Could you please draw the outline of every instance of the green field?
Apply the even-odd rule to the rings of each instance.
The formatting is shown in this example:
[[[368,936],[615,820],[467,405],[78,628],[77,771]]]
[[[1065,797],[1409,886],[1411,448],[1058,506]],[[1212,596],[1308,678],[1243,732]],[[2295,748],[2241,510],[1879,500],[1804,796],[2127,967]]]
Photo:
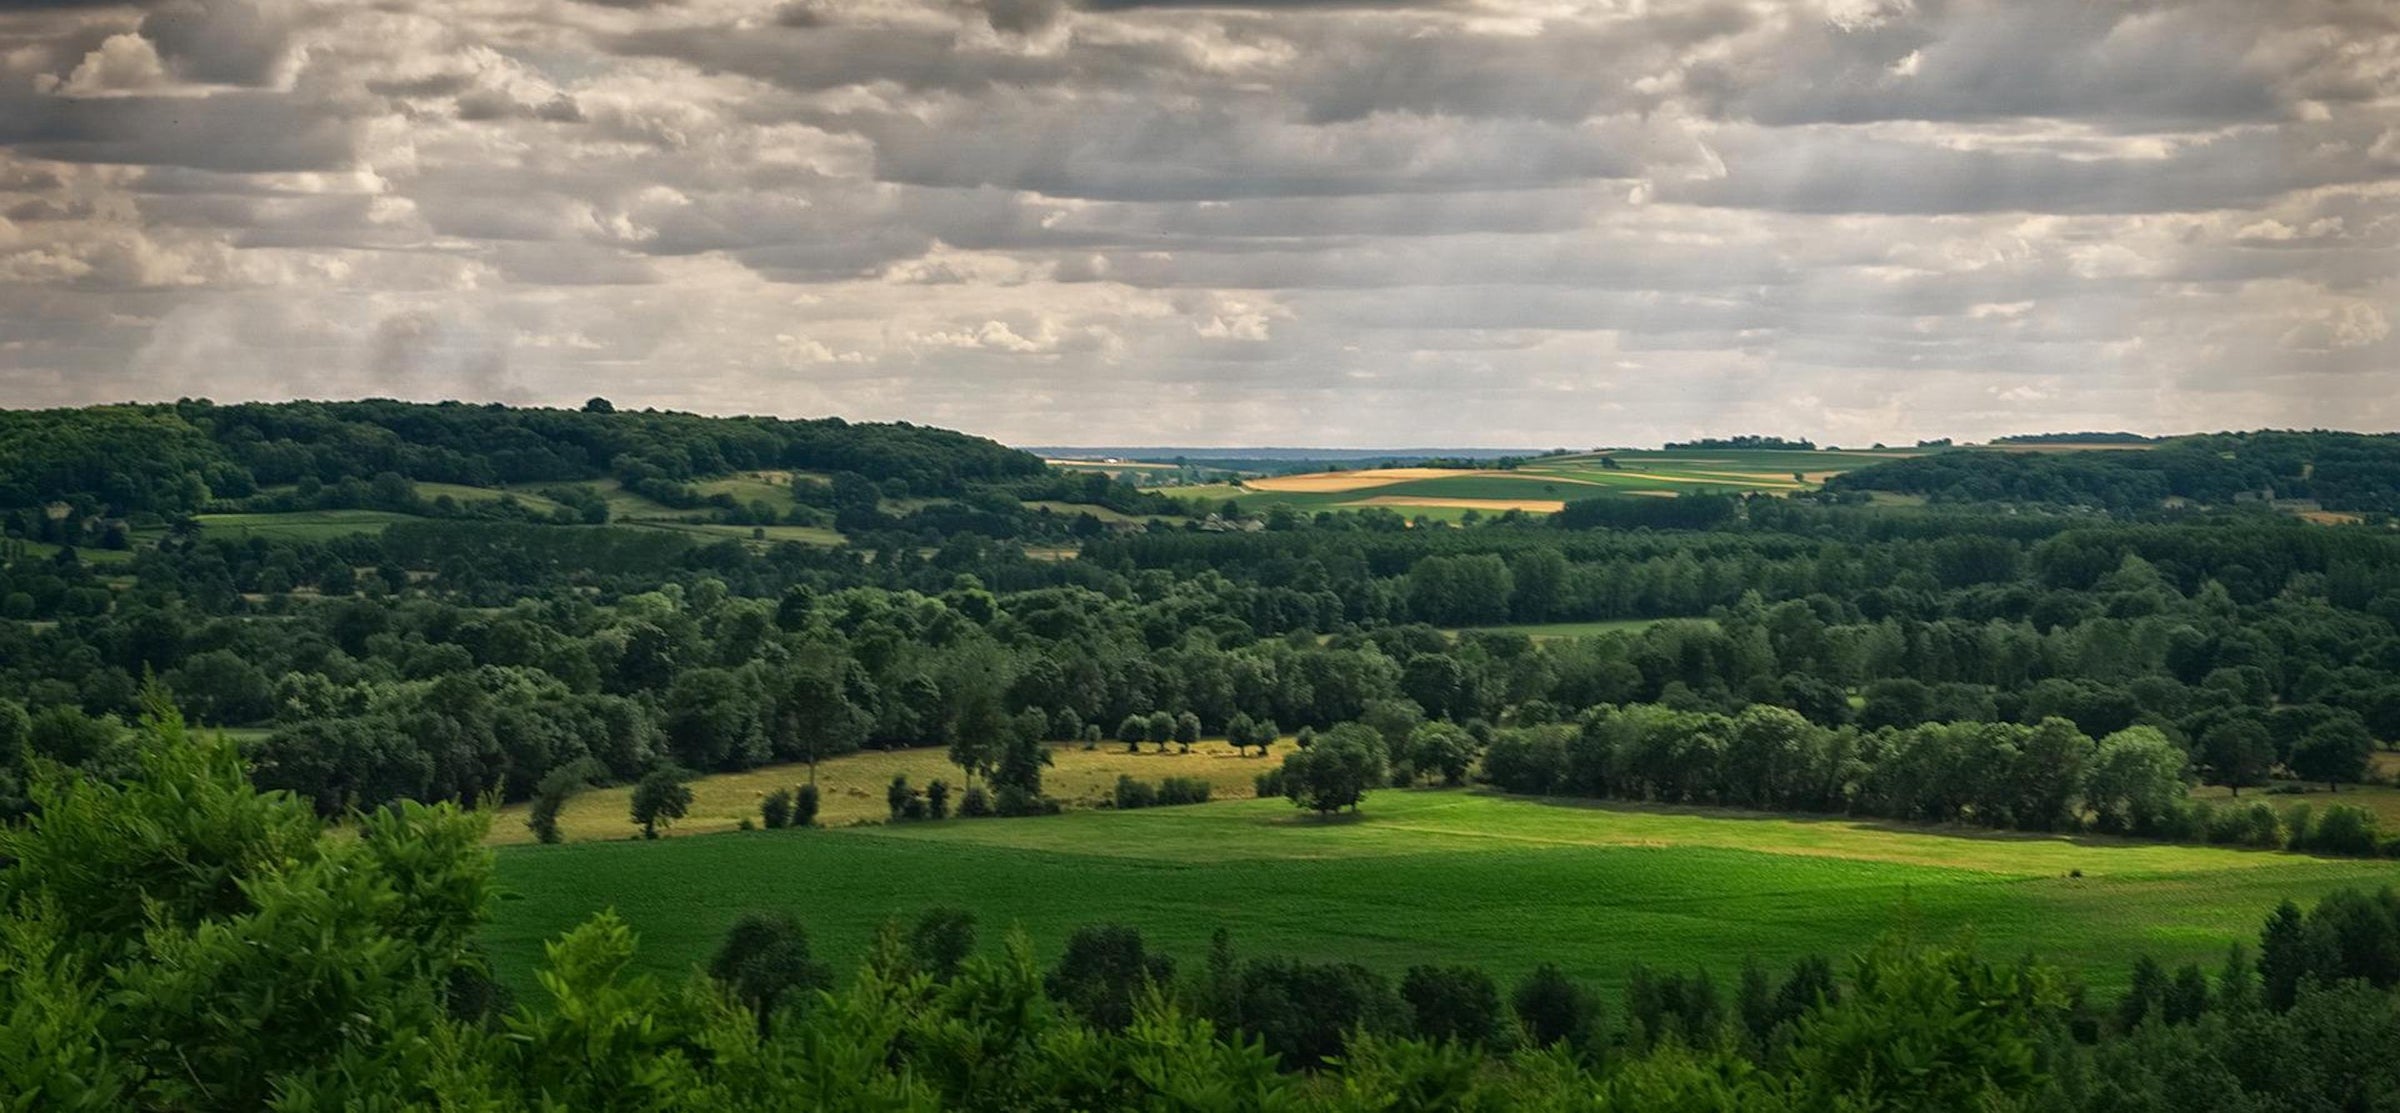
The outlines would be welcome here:
[[[1321,822],[1275,799],[1131,812],[1085,811],[1050,817],[502,848],[498,855],[505,896],[484,936],[507,981],[524,990],[541,943],[601,908],[614,907],[643,935],[640,965],[673,972],[703,959],[735,915],[750,908],[788,908],[809,924],[821,955],[847,970],[884,917],[947,903],[976,911],[989,946],[1011,925],[1023,925],[1047,961],[1073,925],[1103,920],[1130,923],[1186,962],[1196,962],[1219,924],[1246,953],[1360,961],[1394,974],[1417,962],[1474,962],[1510,978],[1545,960],[1612,987],[1632,963],[1730,973],[1746,953],[1776,964],[1815,951],[1848,953],[1904,920],[1943,937],[1969,927],[1995,957],[2034,951],[2109,991],[2122,985],[2135,955],[2214,964],[2232,940],[2251,939],[2276,900],[2400,880],[2392,864],[2098,839],[1925,829],[1856,820],[1539,801],[1457,791],[1377,792],[1358,817]]]
[[[198,519],[206,533],[220,537],[259,536],[286,540],[321,541],[352,534],[378,532],[393,523],[422,520],[412,515],[386,511],[351,509],[347,510],[315,510],[286,513],[199,514]]]

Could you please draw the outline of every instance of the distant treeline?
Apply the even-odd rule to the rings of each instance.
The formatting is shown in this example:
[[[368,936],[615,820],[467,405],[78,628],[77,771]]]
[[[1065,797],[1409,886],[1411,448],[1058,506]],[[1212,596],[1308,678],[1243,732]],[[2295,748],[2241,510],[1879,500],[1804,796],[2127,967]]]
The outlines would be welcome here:
[[[1817,447],[1813,441],[1803,438],[1791,438],[1769,435],[1738,435],[1719,438],[1702,438],[1680,442],[1668,442],[1663,445],[1665,450],[1747,450],[1814,451]]]
[[[2008,435],[1992,438],[1990,443],[1996,445],[2023,444],[2031,445],[2046,444],[2140,444],[2151,443],[2158,438],[2127,432],[2080,432],[2076,433],[2049,433]]]
[[[654,479],[675,482],[745,470],[781,468],[855,472],[878,482],[898,480],[917,494],[953,494],[969,483],[1039,475],[1044,469],[1040,459],[979,437],[909,424],[853,424],[837,418],[799,421],[760,417],[715,418],[660,411],[620,412],[596,398],[580,410],[370,401],[219,405],[204,401],[40,411],[0,411],[0,510],[64,502],[87,514],[169,514],[196,511],[215,498],[245,498],[261,488],[310,480],[325,486],[390,473],[407,480],[484,486],[617,478],[631,487]]]
[[[2400,513],[2400,435],[2271,431],[2181,437],[2138,451],[2024,453],[1960,450],[1886,462],[1829,478],[1830,491],[1885,491],[1918,495],[1944,503],[1998,502],[2087,507],[2119,512],[2154,510],[2173,498],[2218,507],[2248,498],[2313,499],[2329,510]]]

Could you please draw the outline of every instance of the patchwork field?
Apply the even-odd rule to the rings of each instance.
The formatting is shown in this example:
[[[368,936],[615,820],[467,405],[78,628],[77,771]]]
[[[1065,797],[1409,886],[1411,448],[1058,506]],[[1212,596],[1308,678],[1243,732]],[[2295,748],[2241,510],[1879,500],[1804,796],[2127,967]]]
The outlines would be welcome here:
[[[1253,510],[1279,504],[1307,511],[1374,506],[1435,511],[1434,518],[1453,518],[1469,508],[1492,514],[1514,509],[1538,513],[1555,512],[1567,501],[1607,495],[1665,497],[1687,492],[1789,493],[1816,489],[1831,475],[1925,450],[1842,451],[1682,450],[1619,450],[1534,459],[1508,471],[1401,467],[1322,472],[1251,479],[1242,484],[1173,490],[1178,497],[1218,500],[1230,498]]]
[[[1602,985],[1617,985],[1630,965],[1710,969],[1727,978],[1745,953],[1778,963],[1812,952],[1848,953],[1902,922],[1939,937],[1967,930],[1995,957],[2035,951],[2110,992],[2124,984],[2131,955],[2216,964],[2231,941],[2251,939],[2276,900],[2395,880],[2392,865],[2226,849],[1911,827],[1854,820],[1557,802],[1431,790],[1376,792],[1358,816],[1321,821],[1274,799],[1012,820],[976,820],[501,849],[499,875],[508,892],[483,938],[510,984],[526,989],[541,943],[599,909],[613,907],[642,934],[639,966],[670,973],[702,960],[741,910],[785,908],[804,918],[821,956],[848,970],[882,919],[945,903],[975,911],[988,948],[1013,924],[1026,928],[1047,962],[1073,925],[1101,920],[1132,924],[1185,963],[1199,962],[1212,929],[1224,925],[1243,952],[1358,961],[1394,974],[1417,962],[1476,962],[1509,979],[1546,960]]]

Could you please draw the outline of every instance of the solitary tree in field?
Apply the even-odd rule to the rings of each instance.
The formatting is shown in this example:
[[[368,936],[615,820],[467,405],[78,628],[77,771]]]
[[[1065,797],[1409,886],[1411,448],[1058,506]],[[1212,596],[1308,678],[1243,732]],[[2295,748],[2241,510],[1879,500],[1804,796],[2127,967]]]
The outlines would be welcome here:
[[[1362,802],[1368,789],[1383,784],[1388,766],[1382,741],[1374,730],[1354,722],[1335,726],[1309,748],[1286,756],[1283,768],[1285,793],[1296,805],[1327,815],[1346,807],[1354,809]]]
[[[644,839],[656,839],[658,828],[664,827],[685,816],[692,801],[692,791],[680,771],[672,768],[659,768],[645,775],[634,789],[631,800],[631,820],[642,828]]]

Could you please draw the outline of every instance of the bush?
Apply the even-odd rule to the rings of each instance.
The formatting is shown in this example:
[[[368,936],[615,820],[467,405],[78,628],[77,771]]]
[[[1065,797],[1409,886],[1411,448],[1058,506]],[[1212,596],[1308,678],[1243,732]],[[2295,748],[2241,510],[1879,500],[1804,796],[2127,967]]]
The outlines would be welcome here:
[[[930,819],[939,820],[948,818],[950,788],[945,780],[935,779],[926,785],[925,794],[926,811]]]
[[[792,827],[814,827],[819,810],[820,796],[817,786],[811,784],[801,786],[796,790],[792,815],[789,822]]]
[[[993,810],[996,815],[1007,817],[1058,814],[1060,807],[1056,801],[1015,785],[1004,785],[994,794]]]
[[[1120,810],[1136,809],[1151,806],[1157,802],[1156,793],[1147,782],[1139,781],[1126,774],[1121,774],[1116,783],[1113,796],[1113,805]]]
[[[1257,773],[1254,779],[1254,791],[1258,798],[1280,798],[1286,795],[1285,779],[1283,769],[1279,767]]]
[[[765,795],[761,803],[761,818],[766,829],[782,829],[790,825],[793,808],[793,797],[790,789],[777,789]]]
[[[896,774],[887,788],[887,807],[892,821],[915,818],[922,813],[923,803],[916,790],[911,787],[905,774]],[[918,815],[911,815],[912,810]]]
[[[1168,777],[1161,781],[1156,794],[1157,803],[1162,806],[1169,806],[1206,803],[1211,795],[1211,785],[1206,781],[1198,778],[1182,777]]]
[[[963,793],[959,807],[959,815],[964,818],[982,818],[991,816],[994,812],[992,801],[989,793],[981,786],[971,786]]]
[[[2304,839],[2295,831],[2292,842],[2293,848],[2324,853],[2374,857],[2380,849],[2377,817],[2365,809],[2349,805],[2332,805],[2320,815]]]

